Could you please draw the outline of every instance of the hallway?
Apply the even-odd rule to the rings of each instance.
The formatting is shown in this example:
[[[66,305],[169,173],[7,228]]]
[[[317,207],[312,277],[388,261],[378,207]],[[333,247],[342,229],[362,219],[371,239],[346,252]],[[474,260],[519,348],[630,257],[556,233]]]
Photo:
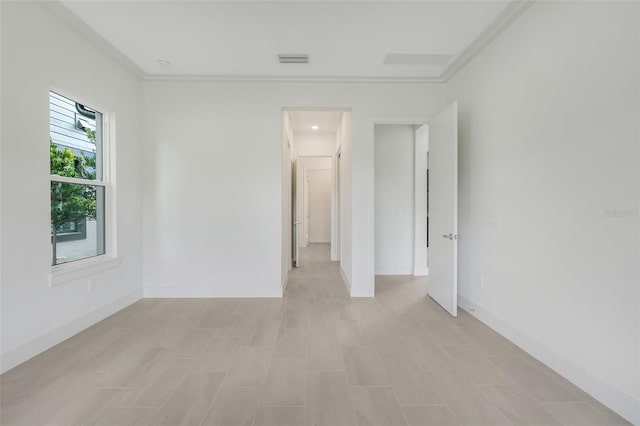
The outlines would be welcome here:
[[[329,244],[313,244],[302,250],[302,267],[292,271],[284,299],[144,299],[1,376],[3,425],[210,425],[297,426],[306,425],[475,425],[611,425],[628,423],[464,312],[454,320],[425,295],[426,280],[409,277],[378,277],[375,299],[350,299],[335,262],[329,261]]]

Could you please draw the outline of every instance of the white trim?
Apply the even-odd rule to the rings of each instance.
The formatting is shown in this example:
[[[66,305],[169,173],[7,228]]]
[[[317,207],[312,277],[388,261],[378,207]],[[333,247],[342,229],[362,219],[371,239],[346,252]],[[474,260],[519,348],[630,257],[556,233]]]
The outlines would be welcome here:
[[[331,184],[330,195],[331,199],[330,226],[330,261],[338,261],[337,254],[337,240],[338,242],[337,233],[337,198],[339,191],[337,184],[336,155],[330,156],[331,162]],[[337,133],[334,138],[337,142]]]
[[[300,76],[278,75],[222,75],[218,74],[188,75],[147,74],[143,76],[143,81],[207,81],[230,82],[262,82],[267,83],[271,82],[292,83],[373,83],[382,84],[386,83],[397,84],[438,84],[447,83],[475,57],[481,52],[499,35],[514,22],[533,4],[536,0],[511,0],[499,15],[456,57],[447,65],[439,75],[426,77],[392,76]]]
[[[427,196],[428,192],[427,181],[428,157],[429,143],[429,124],[414,127],[414,144],[413,155],[414,159],[413,170],[413,210],[414,216],[413,237],[413,276],[419,276],[428,275],[428,245],[427,237],[428,231],[427,227],[428,203]]]
[[[481,52],[497,37],[509,26],[514,22],[536,1],[534,0],[512,0],[496,18],[451,62],[440,75],[439,79],[444,82],[448,82],[472,60],[476,56]]]
[[[341,263],[339,269],[341,277],[349,294],[351,294],[351,284],[347,278],[347,277],[343,269]]]
[[[272,83],[337,83],[352,84],[356,83],[367,84],[433,84],[446,83],[439,77],[424,77],[384,76],[322,76],[314,75],[310,76],[294,75],[233,75],[211,74],[147,74],[141,80],[148,82],[188,82],[192,81],[229,82]]]
[[[15,347],[5,352],[0,355],[0,373],[3,373],[19,365],[33,357],[43,352],[60,343],[83,330],[91,326],[136,302],[142,298],[142,292],[140,288],[130,293],[95,310],[41,335],[17,347]]]
[[[121,266],[122,262],[122,258],[116,258],[105,255],[101,255],[85,259],[57,265],[53,266],[49,275],[49,286],[52,287],[81,278],[93,275],[107,270],[116,268]]]
[[[632,423],[640,425],[640,401],[625,393],[578,365],[544,344],[517,329],[507,322],[495,316],[471,300],[459,295],[458,300],[460,307],[515,344],[547,366],[620,415]]]
[[[448,64],[438,76],[424,77],[396,76],[329,76],[249,75],[194,74],[190,75],[178,74],[149,74],[76,15],[68,9],[59,1],[45,1],[37,3],[51,14],[83,36],[86,41],[102,51],[135,76],[144,81],[206,81],[229,82],[294,83],[361,83],[368,84],[372,83],[381,84],[437,84],[446,83],[462,69],[503,31],[528,9],[535,0],[512,0],[498,16],[452,61]]]
[[[78,178],[69,177],[57,175],[50,175],[50,182],[56,182],[67,183],[83,185],[88,186],[100,186],[105,187],[107,186],[107,182],[99,180],[94,180]]]
[[[379,116],[375,117],[372,117],[373,125],[410,125],[419,126],[428,124],[432,117],[420,116]]]
[[[116,115],[113,109],[109,109],[108,112],[102,112],[103,122],[102,130],[103,132],[102,139],[103,159],[102,170],[103,178],[107,183],[105,190],[105,253],[111,257],[117,257],[117,204],[116,181],[117,177],[116,168]]]
[[[349,107],[339,107],[331,106],[321,107],[316,107],[292,106],[283,106],[282,109],[283,112],[302,111],[308,111],[317,112],[315,111],[324,112],[330,111],[333,112],[351,112],[353,108]]]
[[[267,287],[263,286],[243,287],[239,286],[231,287],[174,286],[158,287],[144,287],[144,298],[262,298],[281,298],[283,294],[283,289],[281,283],[280,285]]]
[[[332,157],[333,174],[334,182],[333,188],[334,194],[333,216],[334,216],[333,236],[332,253],[332,261],[341,262],[342,252],[341,253],[342,246],[342,225],[341,221],[342,217],[341,211],[342,207],[341,203],[342,199],[340,177],[340,173],[341,145],[337,147],[336,152]],[[339,143],[338,131],[336,133],[336,142]]]

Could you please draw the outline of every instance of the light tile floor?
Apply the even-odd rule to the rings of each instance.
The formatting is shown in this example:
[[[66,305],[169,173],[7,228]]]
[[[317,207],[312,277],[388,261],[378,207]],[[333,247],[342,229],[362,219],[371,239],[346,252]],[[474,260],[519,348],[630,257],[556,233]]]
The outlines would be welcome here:
[[[303,267],[292,271],[284,299],[144,299],[1,376],[1,425],[41,425],[241,425],[252,426],[355,425],[615,425],[628,423],[463,311],[455,320],[426,296],[426,279],[396,276],[376,278],[376,299],[350,299],[335,262],[329,262],[329,245],[313,245],[303,251]]]

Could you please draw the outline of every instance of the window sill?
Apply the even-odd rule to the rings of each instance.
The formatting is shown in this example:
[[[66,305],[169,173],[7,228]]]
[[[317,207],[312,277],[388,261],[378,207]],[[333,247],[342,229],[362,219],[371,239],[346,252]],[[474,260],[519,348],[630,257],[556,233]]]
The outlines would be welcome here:
[[[121,266],[122,262],[122,257],[107,257],[103,255],[97,258],[82,260],[71,263],[59,265],[52,267],[49,277],[49,286],[54,287],[62,284],[71,281]]]

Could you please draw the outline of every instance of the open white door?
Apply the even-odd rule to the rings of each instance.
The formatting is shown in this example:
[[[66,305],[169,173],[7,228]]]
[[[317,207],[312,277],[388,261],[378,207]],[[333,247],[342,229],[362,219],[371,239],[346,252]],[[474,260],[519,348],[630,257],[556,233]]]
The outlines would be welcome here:
[[[457,195],[457,146],[458,142],[457,129],[457,103],[454,102],[434,117],[429,123],[429,242],[428,265],[429,272],[428,287],[428,294],[453,316],[457,317]]]

